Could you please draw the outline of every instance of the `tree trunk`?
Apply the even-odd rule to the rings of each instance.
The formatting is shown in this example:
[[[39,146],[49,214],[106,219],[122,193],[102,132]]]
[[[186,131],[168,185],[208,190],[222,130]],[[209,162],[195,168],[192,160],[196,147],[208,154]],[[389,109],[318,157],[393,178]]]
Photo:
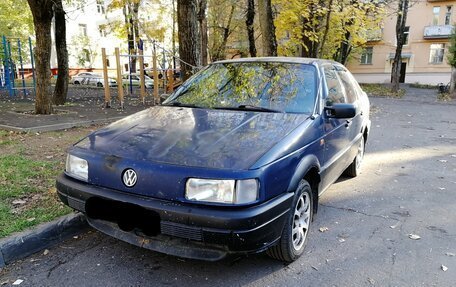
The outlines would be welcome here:
[[[318,40],[316,40],[311,36],[316,34],[321,28],[321,24],[323,21],[323,15],[319,15],[318,10],[325,5],[325,0],[318,0],[317,2],[313,1],[310,5],[310,9],[308,18],[302,16],[302,45],[301,56],[304,57],[317,58],[319,49]],[[312,23],[319,23],[317,27]]]
[[[262,35],[263,56],[277,56],[277,42],[275,32],[275,28],[273,20],[272,7],[271,0],[258,0],[258,11],[259,16],[260,28]]]
[[[452,98],[456,99],[456,68],[454,67],[452,67],[451,73],[451,77],[449,90],[449,94],[450,94]]]
[[[172,45],[173,63],[173,67],[175,73],[177,68],[176,65],[176,38],[175,40],[176,32],[176,15],[175,0],[172,0],[172,6],[173,16],[172,14],[173,19],[172,26]]]
[[[398,0],[398,4],[396,28],[396,40],[397,44],[395,54],[392,70],[392,80],[391,91],[396,94],[399,90],[400,71],[402,62],[402,50],[404,43],[404,33],[407,17],[409,0]]]
[[[201,47],[200,34],[197,15],[197,0],[177,0],[177,7],[178,30],[179,50],[180,59],[184,62],[181,63],[181,71],[184,81],[190,77],[193,73],[193,67],[201,66]]]
[[[255,57],[257,56],[257,52],[255,43],[254,28],[255,8],[254,4],[254,0],[247,0],[247,4],[246,23],[247,30],[249,45],[249,52],[251,57]]]
[[[55,25],[55,42],[57,58],[58,66],[58,76],[56,84],[54,91],[53,100],[54,105],[61,105],[65,104],[68,90],[69,75],[68,58],[68,54],[66,40],[66,31],[65,12],[62,4],[62,0],[56,0],[54,5]]]
[[[331,15],[332,11],[333,0],[329,0],[328,7],[328,11],[326,15],[325,28],[323,36],[320,47],[319,48],[319,57],[322,58],[323,56],[323,52],[324,48],[327,38],[330,26]]]
[[[51,24],[53,15],[52,6],[54,1],[44,0],[28,0],[29,5],[32,12],[36,38],[35,56],[36,64],[36,88],[35,111],[36,114],[52,114],[52,100],[49,92],[50,84],[50,66],[51,44],[52,43],[51,36]]]
[[[208,30],[206,14],[207,6],[207,0],[199,0],[198,19],[200,29],[201,33],[201,62],[204,67],[208,64]]]
[[[127,2],[123,10],[124,12],[125,21],[127,28],[127,32],[128,50],[130,55],[136,55],[135,42],[138,31],[138,25],[137,20],[139,8],[139,3],[133,3]],[[136,57],[132,57],[129,59],[130,63],[130,72],[135,74],[136,70]]]

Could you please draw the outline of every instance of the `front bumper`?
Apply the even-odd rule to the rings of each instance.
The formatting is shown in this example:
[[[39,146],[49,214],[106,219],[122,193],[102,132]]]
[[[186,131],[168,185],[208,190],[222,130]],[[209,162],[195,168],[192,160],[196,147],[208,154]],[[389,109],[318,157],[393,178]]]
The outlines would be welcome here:
[[[95,228],[107,234],[135,245],[160,252],[182,257],[209,260],[219,260],[231,253],[254,253],[263,251],[276,242],[280,238],[293,198],[293,193],[285,193],[271,200],[255,206],[239,208],[234,207],[210,207],[163,200],[127,193],[92,185],[75,180],[63,174],[57,178],[56,184],[58,194],[63,203],[86,214],[89,223]],[[146,235],[140,230],[124,231],[119,228],[118,223],[110,220],[91,218],[90,213],[86,209],[88,201],[92,203],[95,199],[106,202],[108,206],[123,204],[134,207],[146,212],[152,212],[158,216],[159,231],[157,235],[151,236]]]

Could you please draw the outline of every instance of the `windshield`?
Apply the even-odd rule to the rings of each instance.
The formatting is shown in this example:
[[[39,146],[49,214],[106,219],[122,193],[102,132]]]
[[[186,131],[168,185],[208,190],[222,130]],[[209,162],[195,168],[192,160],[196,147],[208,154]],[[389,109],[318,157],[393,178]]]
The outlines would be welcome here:
[[[196,75],[177,90],[164,104],[169,105],[183,105],[207,108],[224,108],[231,109],[236,108],[255,107],[267,110],[291,113],[313,113],[317,87],[317,79],[315,66],[304,64],[273,62],[238,62],[236,63],[221,63],[213,64]]]

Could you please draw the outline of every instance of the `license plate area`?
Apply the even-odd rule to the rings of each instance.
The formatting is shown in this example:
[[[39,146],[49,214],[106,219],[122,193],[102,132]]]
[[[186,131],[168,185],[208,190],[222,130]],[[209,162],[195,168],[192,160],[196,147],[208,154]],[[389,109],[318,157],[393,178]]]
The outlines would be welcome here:
[[[160,222],[160,217],[158,213],[154,211],[146,209],[140,206],[129,203],[114,201],[96,197],[92,197],[87,200],[85,206],[86,216],[92,219],[96,219],[108,221],[117,224],[121,230],[128,232],[135,231],[139,231],[148,236],[155,236],[161,233]]]

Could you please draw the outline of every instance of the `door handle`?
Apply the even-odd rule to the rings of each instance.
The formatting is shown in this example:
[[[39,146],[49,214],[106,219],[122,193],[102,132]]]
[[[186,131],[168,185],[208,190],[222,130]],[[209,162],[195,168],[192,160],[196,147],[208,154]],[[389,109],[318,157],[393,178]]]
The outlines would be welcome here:
[[[346,120],[345,127],[348,128],[351,126],[352,122],[351,120]]]

